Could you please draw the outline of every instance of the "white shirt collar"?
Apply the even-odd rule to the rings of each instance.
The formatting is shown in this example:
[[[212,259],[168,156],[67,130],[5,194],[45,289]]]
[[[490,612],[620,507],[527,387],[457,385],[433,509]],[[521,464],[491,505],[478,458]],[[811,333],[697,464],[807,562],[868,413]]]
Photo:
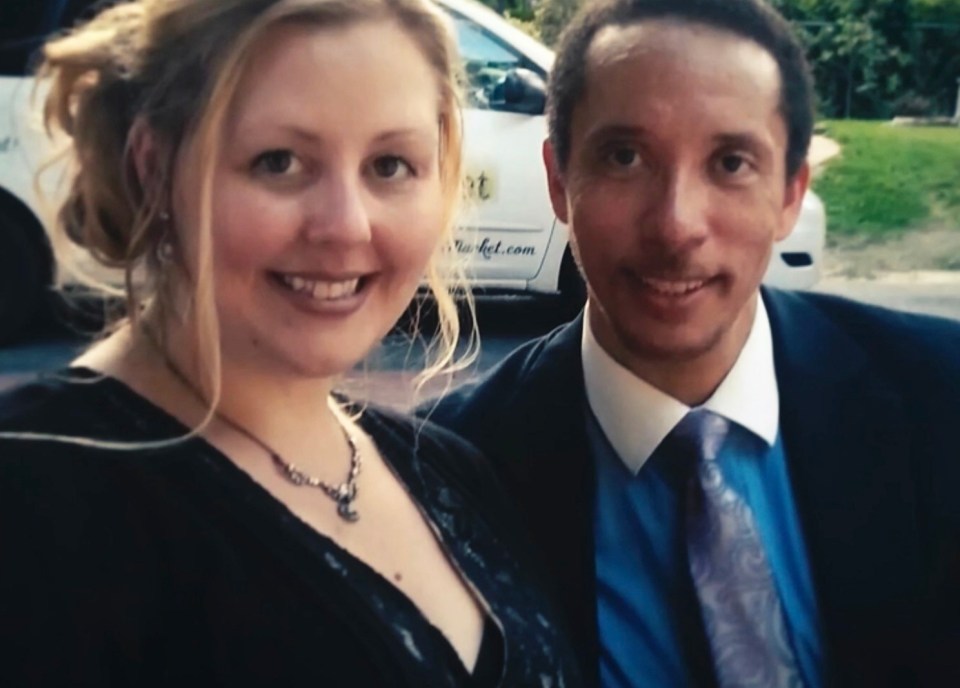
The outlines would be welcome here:
[[[637,473],[666,436],[691,408],[637,377],[614,360],[598,343],[589,324],[589,313],[585,313],[581,352],[587,401],[602,430],[617,453],[632,472]],[[758,296],[756,314],[749,335],[733,367],[712,396],[702,406],[752,431],[772,447],[777,435],[779,418],[779,398],[774,367],[772,339],[768,317],[762,299]]]

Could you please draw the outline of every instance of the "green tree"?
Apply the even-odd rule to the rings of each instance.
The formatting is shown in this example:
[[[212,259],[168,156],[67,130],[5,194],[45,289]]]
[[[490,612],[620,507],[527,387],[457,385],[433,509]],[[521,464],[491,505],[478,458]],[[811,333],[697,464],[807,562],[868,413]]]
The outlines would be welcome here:
[[[769,0],[780,12],[795,24],[807,47],[814,72],[821,112],[825,115],[868,118],[887,117],[896,112],[899,102],[929,103],[928,109],[952,114],[956,96],[956,80],[960,75],[960,0]],[[483,0],[489,5],[498,9],[515,23],[552,46],[584,0]]]
[[[915,19],[919,21],[931,22],[954,23],[960,23],[960,0],[914,0],[913,5],[913,11]]]
[[[542,41],[549,46],[554,46],[560,35],[582,3],[582,0],[542,0],[535,11],[535,23],[537,27]]]
[[[914,38],[914,53],[915,57],[912,86],[921,96],[930,100],[934,110],[942,114],[953,114],[957,96],[957,80],[960,76],[960,0],[914,0],[913,15],[915,22],[921,23]]]
[[[899,103],[913,103],[916,110],[927,110],[929,114],[952,114],[956,102],[957,80],[960,75],[960,0],[771,0],[773,5],[798,26],[805,40],[817,82],[817,89],[822,113],[833,116],[884,117],[895,114]]]
[[[895,111],[898,101],[923,102],[927,99],[942,100],[944,83],[941,64],[950,57],[944,54],[930,59],[928,36],[915,30],[916,16],[926,11],[919,6],[921,2],[960,7],[960,0],[773,0],[778,9],[799,26],[813,66],[822,113],[830,116],[887,117]]]
[[[527,21],[533,19],[533,8],[530,0],[482,0],[483,3],[492,8],[502,15],[508,16]]]
[[[903,72],[910,63],[909,53],[891,43],[878,27],[879,21],[877,11],[870,10],[862,14],[842,16],[829,23],[803,30],[812,64],[821,108],[827,116],[858,117],[887,116],[893,102],[901,93],[904,81]]]

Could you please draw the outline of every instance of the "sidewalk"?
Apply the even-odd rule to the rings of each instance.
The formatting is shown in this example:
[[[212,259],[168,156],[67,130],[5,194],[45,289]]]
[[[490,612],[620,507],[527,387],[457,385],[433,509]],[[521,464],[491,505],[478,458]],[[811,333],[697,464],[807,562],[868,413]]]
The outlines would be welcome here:
[[[823,164],[840,153],[842,149],[840,145],[835,141],[825,136],[815,134],[812,138],[807,158],[815,174],[822,168]]]
[[[916,270],[914,271],[899,271],[877,272],[869,277],[848,277],[832,275],[823,277],[819,284],[884,284],[889,285],[935,287],[941,286],[954,290],[958,299],[960,299],[960,271],[938,270]]]
[[[873,304],[906,311],[940,316],[960,320],[960,271],[913,271],[880,273],[873,278],[826,277],[813,287],[813,291],[834,294]]]

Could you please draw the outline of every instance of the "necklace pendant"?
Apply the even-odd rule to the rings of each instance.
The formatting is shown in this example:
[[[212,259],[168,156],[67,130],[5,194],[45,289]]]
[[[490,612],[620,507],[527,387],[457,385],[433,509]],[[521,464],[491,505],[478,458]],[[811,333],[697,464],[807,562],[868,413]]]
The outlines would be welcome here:
[[[359,513],[355,511],[351,510],[351,500],[345,499],[337,499],[337,513],[342,519],[350,523],[355,522],[359,520]]]
[[[288,481],[297,486],[307,486],[319,489],[325,496],[336,503],[337,511],[340,518],[349,523],[359,521],[359,515],[351,506],[357,495],[357,478],[360,472],[361,464],[361,459],[355,443],[349,434],[344,428],[344,432],[350,451],[350,469],[346,481],[336,486],[327,483],[298,469],[294,464],[287,462],[274,451],[228,419],[223,419],[262,446],[270,455],[277,468]]]
[[[350,508],[357,495],[357,487],[355,483],[346,482],[337,487],[333,496],[337,504],[337,512],[340,517],[346,521],[351,523],[356,522],[359,518],[359,514]]]
[[[343,483],[336,487],[335,492],[334,499],[340,503],[347,503],[348,505],[356,498],[357,490],[356,485],[348,482],[349,483]]]

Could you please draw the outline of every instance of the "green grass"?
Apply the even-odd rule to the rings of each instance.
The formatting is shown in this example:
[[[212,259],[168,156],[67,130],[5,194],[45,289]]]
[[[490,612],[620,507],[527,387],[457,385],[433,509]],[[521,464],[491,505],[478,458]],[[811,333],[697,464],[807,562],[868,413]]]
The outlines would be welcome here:
[[[885,122],[845,121],[832,120],[823,123],[826,135],[838,141],[843,147],[842,154],[827,163],[826,169],[813,184],[826,205],[828,218],[828,229],[831,234],[880,239],[912,229],[934,226],[950,227],[960,230],[960,127],[894,127]]]

